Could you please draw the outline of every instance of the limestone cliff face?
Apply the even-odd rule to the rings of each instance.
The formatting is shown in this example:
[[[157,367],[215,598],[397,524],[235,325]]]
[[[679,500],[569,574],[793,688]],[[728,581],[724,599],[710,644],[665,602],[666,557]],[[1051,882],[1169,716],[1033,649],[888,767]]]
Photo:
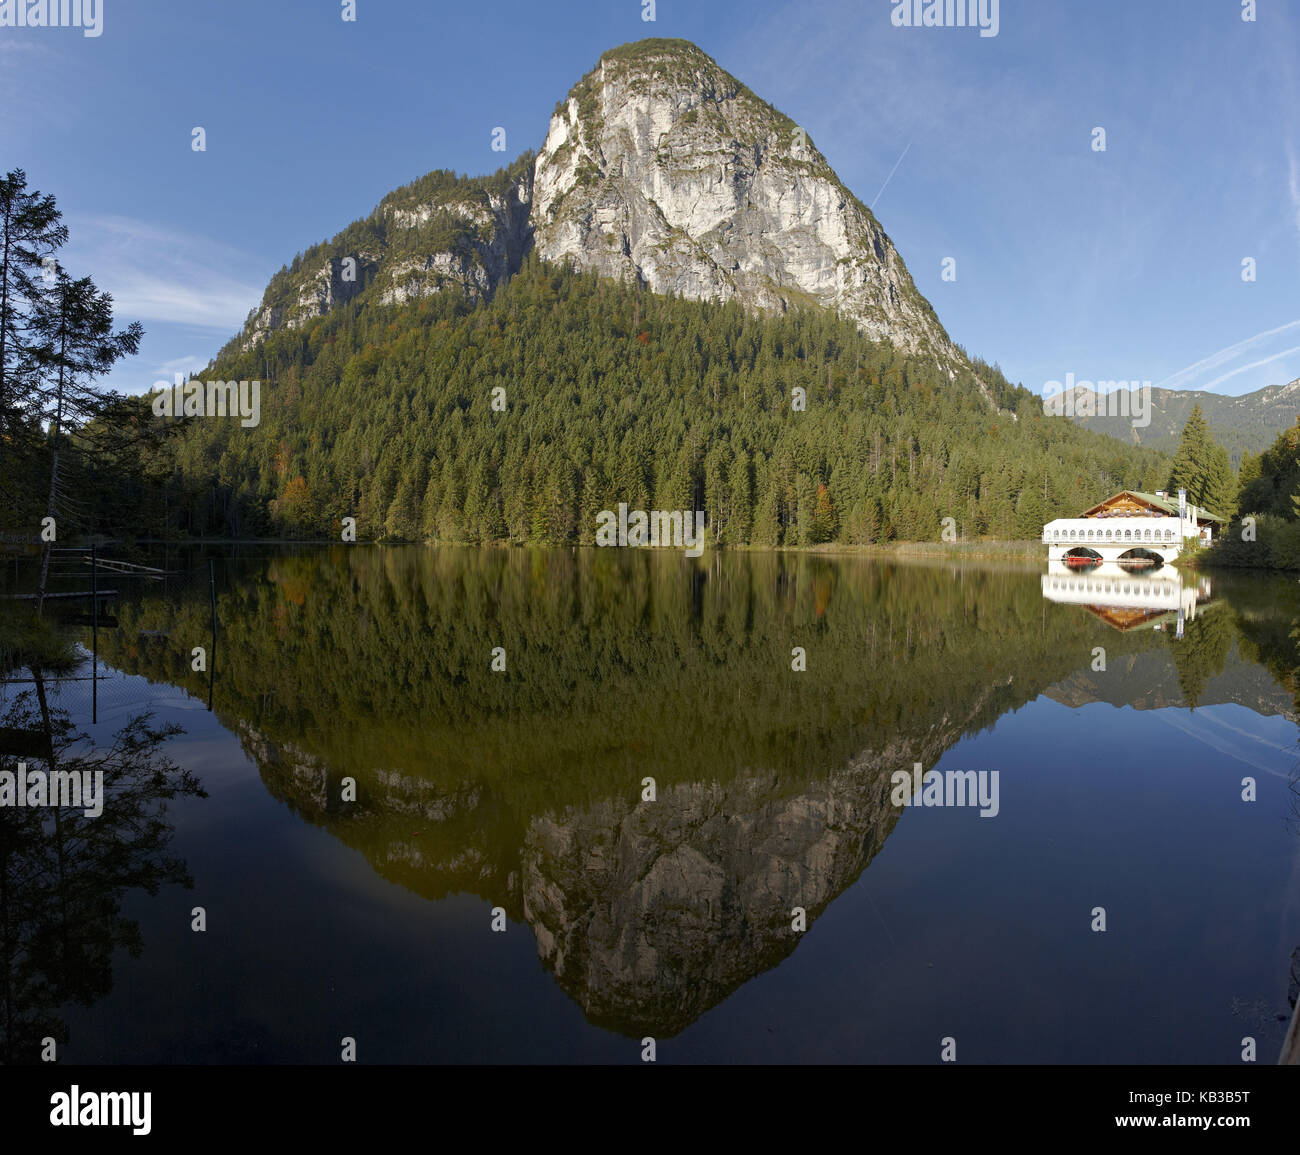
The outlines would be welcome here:
[[[300,326],[338,306],[357,300],[393,305],[443,291],[485,300],[518,269],[527,253],[600,275],[637,280],[653,291],[700,300],[737,300],[752,310],[776,310],[811,305],[838,311],[871,337],[934,356],[952,374],[968,365],[913,282],[897,250],[869,209],[845,187],[803,130],[740,83],[694,45],[682,40],[645,40],[607,52],[555,110],[543,147],[491,177],[467,178],[437,171],[391,194],[372,213],[277,274],[237,342],[247,350],[276,328]]]
[[[929,349],[955,361],[960,358],[928,303],[917,290],[899,254],[870,211],[848,191],[799,127],[753,94],[699,49],[685,42],[651,40],[608,52],[556,111],[536,162],[534,219],[537,251],[544,257],[608,276],[638,279],[655,292],[709,300],[739,299],[755,308],[776,309],[811,303],[841,312],[873,338],[889,340],[909,350]]]

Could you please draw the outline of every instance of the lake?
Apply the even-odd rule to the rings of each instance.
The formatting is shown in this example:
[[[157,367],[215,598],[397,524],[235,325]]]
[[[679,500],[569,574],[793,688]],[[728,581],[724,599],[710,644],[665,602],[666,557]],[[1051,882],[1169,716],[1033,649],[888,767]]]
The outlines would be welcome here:
[[[937,1063],[945,1047],[964,1063],[1240,1063],[1246,1037],[1274,1064],[1294,1002],[1300,929],[1300,806],[1297,802],[1300,587],[1292,578],[1221,573],[1089,574],[971,561],[926,564],[821,554],[357,547],[160,550],[149,562],[175,572],[163,581],[99,576],[119,592],[99,629],[70,624],[84,657],[72,675],[5,674],[3,767],[103,769],[104,811],[0,809],[7,1002],[0,1056],[27,1064],[53,1036],[63,1063],[337,1063],[346,1037],[363,1063],[639,1063],[648,1038],[659,1062]]]

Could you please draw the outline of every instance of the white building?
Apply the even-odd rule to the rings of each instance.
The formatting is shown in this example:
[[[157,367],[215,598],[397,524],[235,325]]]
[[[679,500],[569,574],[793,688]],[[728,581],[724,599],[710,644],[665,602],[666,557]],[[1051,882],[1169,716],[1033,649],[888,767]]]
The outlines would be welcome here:
[[[1179,555],[1187,539],[1196,539],[1205,544],[1211,543],[1214,527],[1227,525],[1224,519],[1186,502],[1185,491],[1180,490],[1176,502],[1163,493],[1153,494],[1126,490],[1113,495],[1076,518],[1055,519],[1044,526],[1042,541],[1049,546],[1049,561],[1090,558],[1105,561],[1140,559],[1162,562],[1171,562]]]

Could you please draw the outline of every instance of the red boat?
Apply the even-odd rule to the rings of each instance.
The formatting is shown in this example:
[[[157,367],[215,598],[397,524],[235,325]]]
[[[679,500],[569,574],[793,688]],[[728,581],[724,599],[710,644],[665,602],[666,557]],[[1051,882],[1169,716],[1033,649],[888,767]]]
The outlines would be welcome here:
[[[1083,556],[1068,556],[1063,559],[1064,564],[1068,567],[1073,568],[1089,568],[1101,564],[1103,559],[1099,557]]]

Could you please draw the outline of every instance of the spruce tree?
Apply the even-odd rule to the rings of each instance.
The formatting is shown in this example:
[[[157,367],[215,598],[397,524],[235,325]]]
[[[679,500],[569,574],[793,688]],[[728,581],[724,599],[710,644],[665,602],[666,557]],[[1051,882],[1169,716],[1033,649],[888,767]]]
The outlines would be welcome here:
[[[1171,471],[1168,489],[1172,493],[1185,488],[1188,502],[1224,517],[1231,516],[1236,504],[1237,485],[1226,450],[1216,442],[1200,407],[1196,403],[1184,427]]]
[[[1236,507],[1238,487],[1237,480],[1231,468],[1229,456],[1225,448],[1214,442],[1208,457],[1206,485],[1202,503],[1209,511],[1226,518],[1232,515]]]

